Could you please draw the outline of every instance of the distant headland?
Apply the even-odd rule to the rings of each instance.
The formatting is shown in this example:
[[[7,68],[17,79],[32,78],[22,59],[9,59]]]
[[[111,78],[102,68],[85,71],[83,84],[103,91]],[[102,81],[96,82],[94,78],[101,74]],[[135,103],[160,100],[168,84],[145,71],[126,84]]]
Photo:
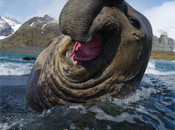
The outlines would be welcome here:
[[[162,59],[171,60],[175,60],[175,40],[171,38],[169,38],[166,34],[162,34],[159,38],[156,36],[153,37],[153,44],[152,49],[151,58],[156,59]]]

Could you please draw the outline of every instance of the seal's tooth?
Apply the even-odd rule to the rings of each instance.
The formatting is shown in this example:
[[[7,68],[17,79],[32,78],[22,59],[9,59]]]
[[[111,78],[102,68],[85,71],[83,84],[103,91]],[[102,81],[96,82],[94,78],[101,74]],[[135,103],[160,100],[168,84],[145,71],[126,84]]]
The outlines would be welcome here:
[[[71,54],[68,52],[67,51],[66,56],[67,58],[71,58]]]
[[[66,56],[68,59],[69,57],[69,53],[67,51]]]
[[[78,65],[78,61],[74,61],[74,66],[77,66]]]
[[[70,42],[71,44],[72,40],[70,36],[64,36],[62,40],[61,39],[60,44],[59,53],[63,53],[62,54],[67,52],[67,48],[68,48]]]

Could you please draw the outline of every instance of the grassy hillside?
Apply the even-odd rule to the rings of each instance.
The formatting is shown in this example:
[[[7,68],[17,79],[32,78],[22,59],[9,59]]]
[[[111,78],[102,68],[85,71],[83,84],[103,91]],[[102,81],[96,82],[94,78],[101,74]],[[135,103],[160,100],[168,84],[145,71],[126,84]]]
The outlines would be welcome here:
[[[175,52],[171,52],[157,51],[153,51],[151,54],[151,59],[160,59],[171,60],[175,60]]]
[[[0,41],[0,53],[14,53],[23,54],[34,53],[38,54],[38,53],[49,45],[54,37],[56,37],[60,35],[60,33],[58,25],[55,21],[49,20],[42,17],[37,17],[30,19],[30,20],[23,24],[17,32],[8,38]]]

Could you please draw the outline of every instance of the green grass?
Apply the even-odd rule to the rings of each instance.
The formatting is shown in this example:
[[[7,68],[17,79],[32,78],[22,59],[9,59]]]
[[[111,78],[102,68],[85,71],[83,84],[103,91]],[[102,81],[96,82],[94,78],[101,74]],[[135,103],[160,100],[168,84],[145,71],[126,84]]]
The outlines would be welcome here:
[[[175,60],[175,52],[171,52],[157,51],[153,51],[151,54],[151,59],[158,59],[171,60]]]

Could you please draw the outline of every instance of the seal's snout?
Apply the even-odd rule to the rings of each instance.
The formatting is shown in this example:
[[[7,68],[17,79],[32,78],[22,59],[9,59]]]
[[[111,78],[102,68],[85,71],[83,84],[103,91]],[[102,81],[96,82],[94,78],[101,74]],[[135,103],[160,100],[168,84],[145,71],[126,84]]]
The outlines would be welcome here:
[[[70,36],[74,40],[72,41],[77,41],[82,43],[86,43],[90,42],[96,33],[106,26],[106,28],[111,28],[111,30],[115,30],[114,29],[119,27],[119,26],[117,22],[116,15],[111,11],[113,11],[117,8],[118,8],[119,12],[125,14],[127,13],[127,9],[125,4],[121,4],[124,3],[123,0],[87,0],[81,0],[81,2],[78,0],[70,0],[65,6],[62,11],[60,15],[59,22],[60,31],[64,34]],[[104,8],[108,8],[109,9],[104,9]]]
[[[59,24],[60,30],[63,34],[71,36],[71,38],[75,41],[84,42],[88,42],[91,40],[92,36],[89,32],[91,26],[93,22],[93,21],[98,14],[102,8],[102,4],[101,0],[88,0],[88,3],[87,0],[81,0],[81,3],[80,0],[70,0],[65,6],[62,11],[59,20]]]

